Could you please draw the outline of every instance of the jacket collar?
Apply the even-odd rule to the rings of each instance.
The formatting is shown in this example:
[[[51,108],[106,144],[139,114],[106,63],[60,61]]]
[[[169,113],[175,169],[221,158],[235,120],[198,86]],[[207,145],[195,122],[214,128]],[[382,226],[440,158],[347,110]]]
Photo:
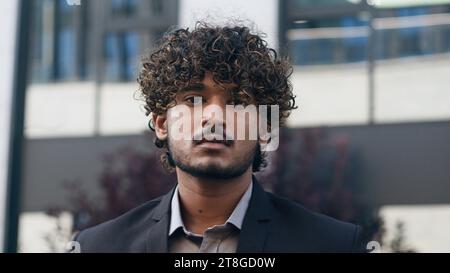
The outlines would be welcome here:
[[[236,253],[257,252],[263,252],[266,239],[269,232],[269,224],[272,213],[270,204],[267,195],[253,175],[253,185],[252,194],[242,226],[240,233],[238,245]],[[155,207],[152,218],[154,222],[148,233],[147,240],[147,252],[168,253],[168,237],[170,221],[170,214],[171,200],[175,191],[175,186],[166,195],[162,196],[159,204]]]
[[[153,214],[152,219],[154,223],[148,232],[146,245],[147,247],[147,252],[154,253],[168,253],[168,232],[170,221],[170,210],[171,200],[175,190],[174,186],[168,193],[163,196],[159,204],[155,208]]]
[[[239,237],[239,241],[236,253],[250,253],[248,252],[259,253],[264,252],[264,247],[266,239],[269,233],[269,225],[272,213],[270,203],[266,193],[260,185],[255,176],[253,176],[253,190],[251,199],[246,213],[241,231]]]

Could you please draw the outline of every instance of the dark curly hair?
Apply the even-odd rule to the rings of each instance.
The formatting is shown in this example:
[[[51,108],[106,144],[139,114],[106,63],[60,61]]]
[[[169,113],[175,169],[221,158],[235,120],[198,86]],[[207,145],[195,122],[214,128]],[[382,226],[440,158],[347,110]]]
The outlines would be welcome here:
[[[238,87],[230,92],[235,103],[248,103],[251,97],[255,100],[257,105],[279,105],[279,125],[283,125],[291,110],[296,108],[295,103],[295,98],[289,78],[292,73],[292,67],[287,59],[278,57],[276,51],[268,46],[263,34],[254,34],[250,28],[243,25],[236,24],[229,26],[213,26],[203,22],[198,22],[193,30],[185,29],[178,29],[167,32],[157,44],[156,48],[147,56],[143,58],[138,80],[142,97],[145,102],[146,115],[155,114],[162,114],[175,105],[175,96],[178,91],[186,87],[193,82],[201,81],[207,72],[211,73],[214,81],[219,84],[233,83]],[[165,141],[156,138],[154,143],[157,147],[167,149],[160,159],[167,170],[173,170],[174,164]],[[264,153],[260,151],[254,156],[253,171],[258,171],[267,164]],[[150,128],[154,130],[153,124],[149,121]]]

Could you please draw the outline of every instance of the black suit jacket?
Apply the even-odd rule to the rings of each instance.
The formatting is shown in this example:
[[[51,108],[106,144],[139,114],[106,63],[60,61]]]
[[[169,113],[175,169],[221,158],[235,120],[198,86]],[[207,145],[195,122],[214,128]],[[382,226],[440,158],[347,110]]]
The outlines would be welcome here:
[[[257,181],[253,177],[253,191],[241,230],[237,249],[237,253],[284,252],[360,252],[364,251],[360,236],[360,227],[355,225],[339,221],[324,215],[318,214],[310,211],[298,204],[264,191]],[[174,192],[174,187],[170,192],[161,197],[146,203],[132,210],[117,218],[99,225],[80,232],[74,239],[80,243],[81,252],[168,252],[168,234],[171,210],[171,199]]]

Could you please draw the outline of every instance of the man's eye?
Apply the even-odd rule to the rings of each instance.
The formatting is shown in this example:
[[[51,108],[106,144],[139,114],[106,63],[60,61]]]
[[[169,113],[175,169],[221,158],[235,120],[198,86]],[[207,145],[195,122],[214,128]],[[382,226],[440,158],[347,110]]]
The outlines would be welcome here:
[[[203,98],[199,96],[190,96],[192,97],[188,97],[184,100],[186,101],[190,104],[195,105],[199,105],[203,102]]]
[[[230,105],[237,106],[248,106],[248,103],[244,101],[240,100],[232,100],[234,101],[230,101],[226,104]]]

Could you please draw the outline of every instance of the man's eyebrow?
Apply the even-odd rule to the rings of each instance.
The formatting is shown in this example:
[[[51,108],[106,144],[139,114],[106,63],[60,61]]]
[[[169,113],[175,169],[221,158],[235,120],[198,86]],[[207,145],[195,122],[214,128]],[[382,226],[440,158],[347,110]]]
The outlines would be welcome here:
[[[202,83],[192,83],[194,84],[189,84],[189,85],[181,89],[180,92],[197,91],[202,91],[206,89],[205,85]]]

